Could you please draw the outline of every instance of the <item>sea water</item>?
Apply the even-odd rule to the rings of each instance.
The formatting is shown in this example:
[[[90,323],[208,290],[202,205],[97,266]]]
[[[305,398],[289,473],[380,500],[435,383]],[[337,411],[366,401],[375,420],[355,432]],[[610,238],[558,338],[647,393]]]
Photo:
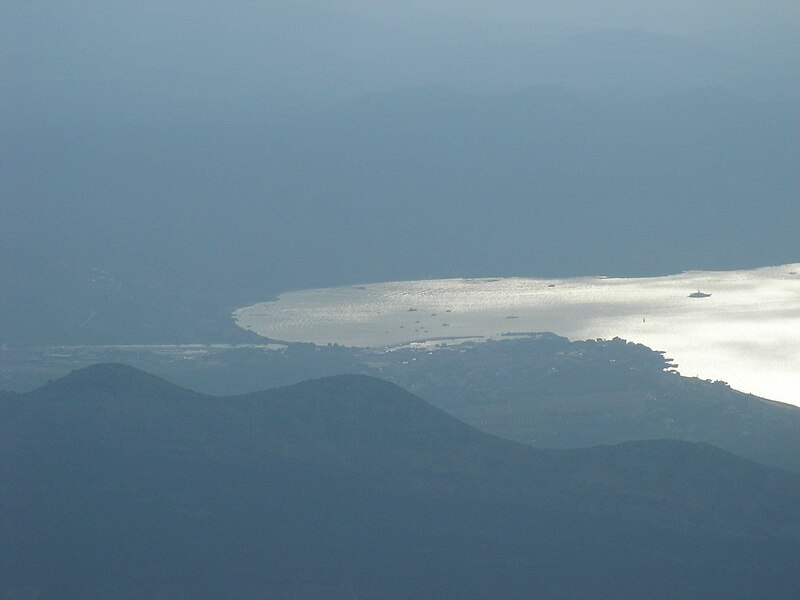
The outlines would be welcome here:
[[[413,343],[427,344],[452,343],[466,339],[499,339],[504,333],[550,331],[574,340],[619,337],[667,352],[683,375],[728,382],[735,389],[800,406],[800,263],[751,270],[710,272],[693,271],[669,276],[641,278],[584,277],[563,279],[497,278],[402,281],[287,292],[270,302],[264,302],[236,310],[233,315],[238,325],[265,337],[290,342],[335,343],[348,346],[389,347]],[[698,292],[709,296],[689,297]]]

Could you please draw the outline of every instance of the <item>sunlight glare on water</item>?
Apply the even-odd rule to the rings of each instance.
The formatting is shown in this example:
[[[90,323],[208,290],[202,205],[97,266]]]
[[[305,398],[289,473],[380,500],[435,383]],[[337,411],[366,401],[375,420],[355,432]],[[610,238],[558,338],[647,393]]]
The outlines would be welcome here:
[[[573,340],[620,337],[664,351],[678,363],[681,374],[728,382],[734,388],[768,398],[800,405],[800,303],[800,263],[745,271],[717,272],[689,272],[670,276],[646,278],[617,278],[587,277],[551,280],[524,278],[422,280],[296,291],[280,295],[277,300],[239,309],[232,314],[239,326],[269,338],[291,342],[336,343],[349,346],[376,347],[394,346],[415,341],[472,338],[495,339],[508,332],[553,332]],[[689,294],[700,291],[711,296],[692,299]]]

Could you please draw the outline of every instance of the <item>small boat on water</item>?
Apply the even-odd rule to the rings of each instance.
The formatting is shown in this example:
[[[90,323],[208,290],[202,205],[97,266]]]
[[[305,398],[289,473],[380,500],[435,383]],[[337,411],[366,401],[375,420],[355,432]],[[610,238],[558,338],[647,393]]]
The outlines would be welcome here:
[[[690,294],[689,295],[690,298],[704,298],[709,297],[713,294],[707,293],[705,293],[701,292],[698,288],[698,291]]]

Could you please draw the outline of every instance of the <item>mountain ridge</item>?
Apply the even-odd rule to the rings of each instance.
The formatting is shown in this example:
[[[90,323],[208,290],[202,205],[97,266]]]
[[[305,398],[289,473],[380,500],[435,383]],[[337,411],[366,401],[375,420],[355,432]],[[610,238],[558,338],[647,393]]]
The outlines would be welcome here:
[[[222,398],[197,394],[130,367],[108,363],[83,370],[0,404],[0,593],[37,588],[40,598],[175,597],[306,597],[318,589],[356,590],[362,598],[489,598],[501,591],[508,598],[583,598],[645,595],[656,598],[752,597],[756,592],[773,597],[791,597],[800,587],[793,558],[800,549],[800,475],[770,469],[705,444],[660,440],[576,450],[539,450],[475,430],[396,385],[362,375],[327,377],[264,392]]]
[[[656,481],[658,472],[673,485],[680,479],[668,479],[681,471],[664,458],[677,458],[706,478],[713,475],[715,468],[727,473],[749,474],[743,480],[759,479],[759,484],[783,478],[800,489],[800,475],[771,469],[706,443],[667,439],[634,441],[569,450],[535,448],[477,430],[393,383],[365,375],[340,375],[314,379],[276,389],[235,396],[220,397],[198,394],[138,369],[117,362],[86,367],[31,392],[17,396],[13,403],[18,409],[31,399],[41,401],[37,409],[57,408],[60,412],[57,418],[71,419],[71,415],[96,410],[95,417],[110,440],[115,429],[123,432],[165,418],[165,424],[148,433],[156,442],[161,434],[184,435],[198,443],[209,431],[203,420],[214,419],[216,426],[211,447],[228,451],[256,451],[359,472],[424,471],[467,475],[491,482],[511,475],[517,462],[530,465],[532,472],[569,486],[586,481],[595,481],[593,470],[600,469],[606,477],[596,479],[600,487],[611,489],[633,473],[644,481]],[[735,486],[737,476],[729,476],[721,485]],[[531,491],[524,484],[515,490],[523,495]],[[629,487],[633,493],[642,493],[642,484]],[[694,474],[681,483],[691,485]],[[249,439],[233,439],[240,434]]]

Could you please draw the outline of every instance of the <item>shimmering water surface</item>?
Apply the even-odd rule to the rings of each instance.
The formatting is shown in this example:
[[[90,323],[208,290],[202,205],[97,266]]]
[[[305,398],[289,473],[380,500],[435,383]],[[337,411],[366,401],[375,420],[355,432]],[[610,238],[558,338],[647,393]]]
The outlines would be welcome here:
[[[622,337],[668,353],[683,375],[726,381],[737,389],[773,399],[800,405],[800,263],[752,270],[724,272],[690,272],[670,276],[646,278],[617,278],[587,277],[551,280],[526,278],[418,280],[288,292],[274,300],[239,309],[233,313],[238,325],[270,338],[293,342],[334,343],[351,346],[377,347],[468,338],[495,339],[509,332],[550,331],[574,339]],[[689,295],[699,291],[711,296],[692,299]]]

